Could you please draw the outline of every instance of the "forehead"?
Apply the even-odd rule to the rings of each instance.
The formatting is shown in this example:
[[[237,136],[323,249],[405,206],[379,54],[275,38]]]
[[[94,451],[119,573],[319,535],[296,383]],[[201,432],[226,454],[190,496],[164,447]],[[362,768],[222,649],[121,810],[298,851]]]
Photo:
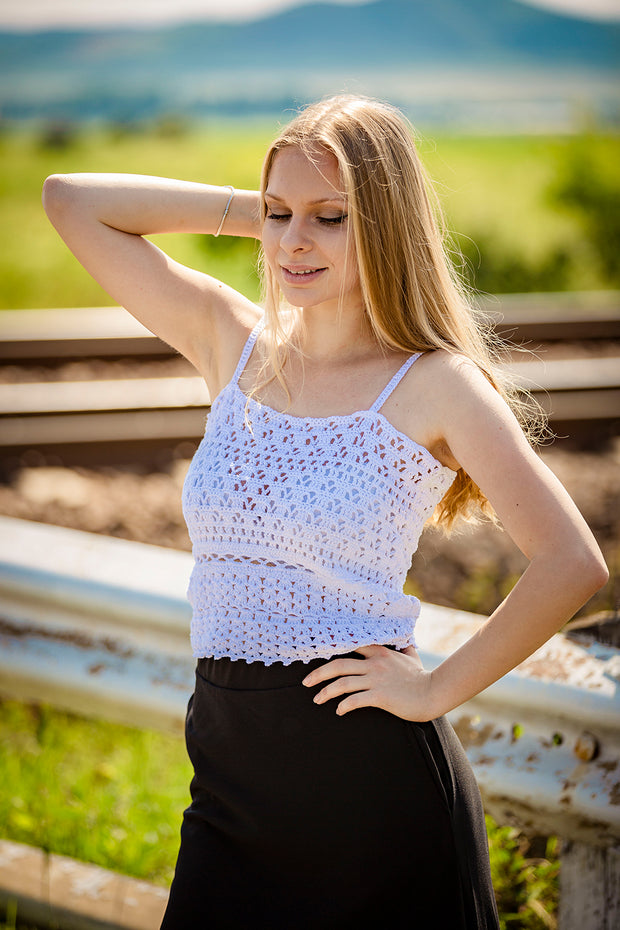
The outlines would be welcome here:
[[[278,195],[294,189],[299,192],[312,191],[316,197],[334,197],[342,194],[342,181],[338,162],[334,154],[321,146],[306,152],[297,146],[288,145],[277,152],[270,168],[267,189],[270,194]]]

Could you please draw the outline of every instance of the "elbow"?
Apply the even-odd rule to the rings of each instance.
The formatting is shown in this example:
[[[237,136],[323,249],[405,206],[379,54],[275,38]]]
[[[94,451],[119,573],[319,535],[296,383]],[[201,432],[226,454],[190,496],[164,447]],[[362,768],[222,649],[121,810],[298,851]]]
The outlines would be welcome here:
[[[65,175],[54,174],[50,176],[45,180],[42,191],[42,201],[43,207],[46,213],[51,220],[55,217],[61,215],[71,198],[72,185],[69,177]]]
[[[595,567],[593,565],[592,573],[593,593],[595,593],[605,586],[608,582],[610,578],[609,570],[601,555]]]
[[[597,546],[595,549],[586,548],[575,561],[573,577],[577,580],[583,592],[584,602],[595,594],[609,582],[609,571],[600,551]]]

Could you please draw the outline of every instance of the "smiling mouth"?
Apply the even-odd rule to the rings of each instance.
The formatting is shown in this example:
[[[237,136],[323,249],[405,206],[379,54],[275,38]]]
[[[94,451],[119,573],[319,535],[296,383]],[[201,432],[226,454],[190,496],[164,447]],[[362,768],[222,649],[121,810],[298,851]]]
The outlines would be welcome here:
[[[301,268],[293,269],[285,266],[281,266],[283,275],[286,280],[291,283],[299,283],[311,281],[319,276],[326,268]]]

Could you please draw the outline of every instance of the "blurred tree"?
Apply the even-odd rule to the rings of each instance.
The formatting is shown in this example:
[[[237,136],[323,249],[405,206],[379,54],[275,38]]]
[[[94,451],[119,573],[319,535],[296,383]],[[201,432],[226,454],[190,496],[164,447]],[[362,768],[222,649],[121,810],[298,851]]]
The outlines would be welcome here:
[[[488,293],[518,293],[538,291],[560,291],[568,288],[571,254],[567,247],[556,247],[542,255],[537,261],[523,256],[513,248],[508,247],[494,236],[485,231],[468,236],[458,236],[455,244],[463,259],[461,269],[465,279],[475,290]]]
[[[62,151],[70,148],[75,142],[79,133],[76,124],[62,120],[57,120],[47,123],[43,128],[39,137],[39,145],[41,149],[46,150]]]
[[[620,285],[620,172],[606,170],[599,164],[585,137],[582,145],[571,153],[567,158],[558,180],[550,192],[552,198],[559,206],[569,209],[578,215],[585,233],[595,252],[600,264],[602,272],[610,284]]]

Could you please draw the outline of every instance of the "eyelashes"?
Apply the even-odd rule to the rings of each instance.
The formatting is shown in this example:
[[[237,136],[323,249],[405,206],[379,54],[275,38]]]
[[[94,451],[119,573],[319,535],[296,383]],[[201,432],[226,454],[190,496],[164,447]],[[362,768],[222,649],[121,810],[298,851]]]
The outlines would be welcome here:
[[[344,214],[333,217],[319,217],[319,222],[325,225],[330,226],[336,226],[341,225],[345,222],[347,218],[347,214]]]
[[[346,220],[348,216],[347,214],[342,214],[332,217],[317,217],[317,221],[321,224],[330,227],[336,227],[342,225]],[[284,222],[291,218],[291,213],[276,213],[270,210],[266,215],[266,219],[276,222]]]

